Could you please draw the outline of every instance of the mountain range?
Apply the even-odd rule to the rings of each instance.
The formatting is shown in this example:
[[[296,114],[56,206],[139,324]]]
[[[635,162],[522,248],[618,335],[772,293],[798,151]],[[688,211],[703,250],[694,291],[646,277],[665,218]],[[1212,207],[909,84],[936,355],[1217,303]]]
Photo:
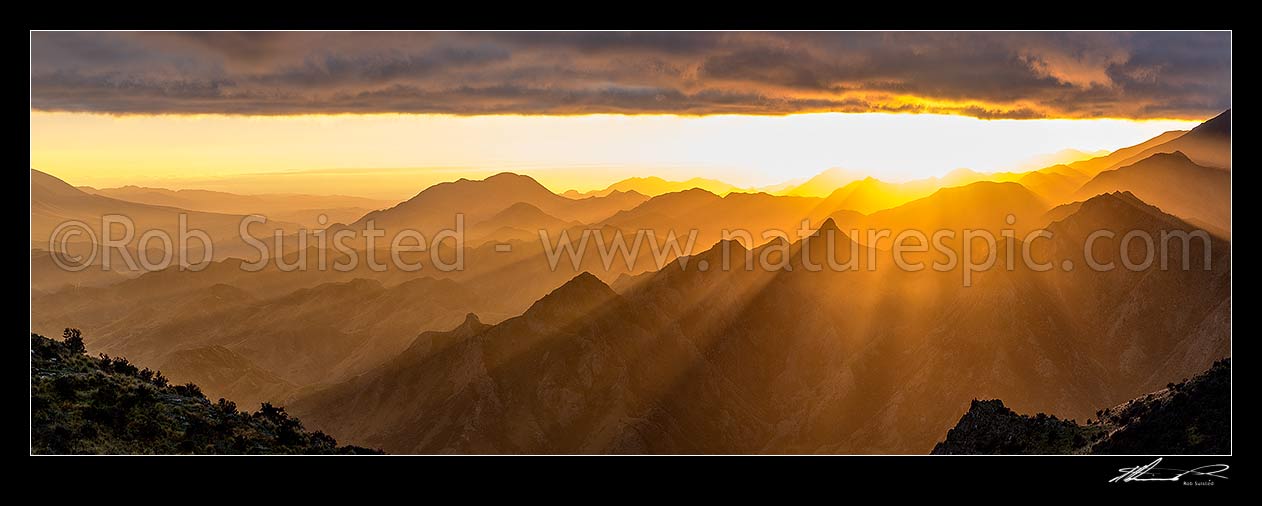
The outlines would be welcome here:
[[[1107,155],[1027,171],[985,174],[962,169],[942,177],[895,183],[836,170],[774,193],[745,190],[715,181],[634,178],[588,194],[555,194],[528,176],[509,173],[437,184],[396,205],[339,197],[234,195],[125,187],[85,191],[32,168],[32,333],[50,334],[67,327],[82,328],[89,351],[119,356],[243,405],[285,406],[308,426],[354,444],[399,453],[928,453],[966,411],[986,430],[1057,434],[1057,452],[1127,447],[1118,439],[1099,438],[1102,425],[1139,434],[1153,431],[1112,408],[1102,424],[1074,428],[1060,422],[1101,418],[1095,410],[1141,396],[1146,411],[1159,412],[1178,392],[1144,395],[1215,366],[1231,349],[1230,111],[1188,132],[1171,132]],[[98,223],[104,214],[126,214],[142,225],[176,233],[181,214],[212,237],[216,255],[204,269],[63,271],[54,260],[90,245],[72,242],[69,251],[48,251],[48,234],[67,218]],[[467,241],[406,254],[420,270],[374,270],[365,260],[390,261],[389,247],[343,251],[296,244],[297,231],[310,227],[312,211],[341,210],[325,232],[414,229],[430,236],[463,220]],[[890,237],[904,230],[951,231],[956,252],[966,230],[1016,234],[970,253],[1002,259],[1025,254],[1049,270],[1023,263],[973,272],[960,264],[943,270],[898,268]],[[249,250],[234,236],[242,214],[263,206],[296,219],[250,229],[261,237],[281,233],[288,247],[279,261],[249,272]],[[571,261],[540,241],[541,234],[598,250]],[[951,438],[961,452],[993,448],[985,434],[964,431]],[[135,443],[94,443],[55,443],[73,451],[132,451]],[[622,257],[607,252],[647,230],[654,242]],[[1146,266],[1123,268],[1146,256],[1143,241],[1123,241],[1133,231],[1154,238],[1157,249]],[[694,230],[693,248],[658,251],[668,235],[684,240]],[[362,260],[349,270],[318,269],[315,263],[347,261]],[[905,257],[929,265],[942,256],[927,249]],[[439,270],[438,259],[464,259],[463,269]],[[1054,413],[1030,426],[1016,412]],[[199,406],[198,419],[226,419]],[[885,240],[868,234],[876,229],[893,231]]]
[[[562,195],[569,198],[580,199],[590,197],[604,197],[616,192],[634,192],[651,197],[669,193],[679,192],[695,188],[704,190],[721,196],[733,192],[745,192],[749,191],[718,180],[702,178],[693,178],[682,181],[670,181],[654,176],[648,177],[633,177],[616,182],[601,190],[595,190],[581,193],[574,190],[565,191]]]
[[[31,168],[31,246],[49,249],[49,240],[63,223],[80,222],[86,225],[96,241],[88,240],[87,236],[77,237],[58,234],[54,250],[75,255],[90,255],[94,245],[106,241],[102,231],[103,216],[114,215],[131,222],[133,232],[128,240],[122,224],[112,228],[110,237],[124,241],[127,250],[134,259],[137,251],[150,249],[140,245],[139,240],[147,230],[161,230],[174,241],[181,236],[181,218],[185,220],[185,230],[200,230],[206,233],[216,248],[216,258],[223,258],[232,254],[242,254],[244,247],[239,230],[244,215],[205,212],[134,202],[85,192],[50,175]],[[256,237],[270,237],[276,230],[291,231],[299,228],[296,224],[271,220],[249,226],[249,234]],[[189,244],[195,247],[186,253],[192,264],[200,260],[203,243],[194,240]],[[113,259],[116,265],[122,265],[125,261],[119,256]],[[149,256],[156,263],[162,256],[156,253]]]
[[[1101,172],[1076,191],[1072,197],[1079,199],[1102,193],[1117,191],[1130,191],[1142,199],[1224,238],[1230,239],[1231,209],[1231,172],[1198,165],[1180,150],[1169,153],[1158,153],[1129,165]]]
[[[321,228],[327,224],[352,221],[373,210],[389,207],[394,202],[360,197],[336,195],[272,194],[241,195],[226,192],[192,189],[175,190],[130,185],[121,187],[97,189],[83,185],[77,188],[87,193],[138,203],[197,211],[237,215],[264,215],[271,221],[290,222],[309,228]],[[319,222],[321,214],[325,216],[324,223]]]
[[[294,400],[290,407],[314,426],[395,452],[698,453],[926,453],[964,405],[981,393],[1008,398],[1016,406],[1039,406],[1082,419],[1097,406],[1116,403],[1165,383],[1166,378],[1194,374],[1227,352],[1227,249],[1215,248],[1214,270],[1124,272],[1097,284],[1090,274],[1055,281],[1059,275],[1021,270],[986,272],[974,287],[926,282],[922,275],[894,270],[808,273],[804,269],[709,271],[672,265],[618,293],[588,273],[578,276],[532,305],[522,316],[489,326],[472,317],[449,332],[424,334],[393,361],[363,375]],[[1064,233],[1046,249],[1051,256],[1080,238],[1077,231],[1103,218],[1126,227],[1188,230],[1189,226],[1126,195],[1104,195],[1085,202],[1077,212],[1054,225]],[[1099,332],[1118,320],[1143,323]],[[1161,309],[1173,303],[1185,308],[1177,316]],[[1194,294],[1170,289],[1175,287],[1202,287]],[[698,256],[717,260],[721,253],[713,250]]]
[[[1229,108],[1217,116],[1206,121],[1184,134],[1170,140],[1148,147],[1113,164],[1109,169],[1133,164],[1157,154],[1180,152],[1199,165],[1231,170],[1231,112]]]
[[[553,193],[530,177],[509,173],[501,173],[479,181],[465,179],[431,186],[410,199],[392,207],[368,213],[349,225],[351,229],[362,229],[370,222],[387,231],[410,228],[431,236],[441,230],[455,228],[457,214],[462,215],[466,225],[481,223],[518,203],[525,203],[552,217],[562,220],[592,223],[609,217],[620,211],[632,209],[649,198],[645,195],[632,191],[614,191],[602,196],[595,196],[578,199],[567,198]]]

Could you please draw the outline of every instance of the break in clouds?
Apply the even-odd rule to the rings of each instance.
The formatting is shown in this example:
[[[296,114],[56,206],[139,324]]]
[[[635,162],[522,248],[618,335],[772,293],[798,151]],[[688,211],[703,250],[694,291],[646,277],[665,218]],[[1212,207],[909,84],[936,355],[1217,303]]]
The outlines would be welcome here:
[[[586,113],[779,114],[802,112],[896,112],[960,114],[982,118],[1035,118],[1052,117],[1207,118],[1230,106],[1230,33],[689,33],[565,33],[205,32],[201,33],[35,32],[31,34],[31,103],[35,110],[120,114],[257,114],[264,115],[338,113],[573,114]]]

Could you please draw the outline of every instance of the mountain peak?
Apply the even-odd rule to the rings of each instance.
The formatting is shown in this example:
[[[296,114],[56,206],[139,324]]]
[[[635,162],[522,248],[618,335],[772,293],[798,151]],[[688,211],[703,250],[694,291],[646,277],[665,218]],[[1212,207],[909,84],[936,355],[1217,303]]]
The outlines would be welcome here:
[[[863,253],[853,252],[850,247],[855,244],[847,234],[840,229],[834,218],[828,216],[810,236],[797,243],[808,250],[808,256],[817,262],[831,255],[836,260],[850,255]]]
[[[427,191],[452,185],[456,186],[471,185],[491,185],[495,186],[514,185],[526,185],[543,187],[533,178],[529,176],[508,172],[501,172],[480,180],[463,178],[447,183],[439,183],[428,188],[421,193],[423,194]]]
[[[591,273],[584,271],[532,304],[525,314],[545,321],[556,322],[572,321],[590,313],[619,296],[608,285]]]
[[[1033,193],[1019,183],[1008,181],[994,181],[984,180],[970,183],[964,185],[940,188],[932,194],[930,198],[992,198],[1022,196],[1029,196],[1033,197]]]
[[[940,178],[938,179],[946,184],[965,184],[976,180],[982,177],[982,174],[969,168],[958,168],[949,172]]]
[[[501,172],[486,178],[482,181],[492,182],[490,181],[504,181],[525,180],[536,181],[529,176],[517,174],[512,172]]]
[[[1194,163],[1186,154],[1181,151],[1177,150],[1169,153],[1157,153],[1137,163],[1142,163],[1146,161],[1152,163],[1158,162],[1175,161],[1191,163]]]
[[[811,236],[812,237],[823,237],[827,239],[840,240],[849,238],[840,228],[831,216],[824,220]]]
[[[695,196],[711,196],[718,197],[717,195],[709,191],[702,188],[696,187],[685,189],[675,193],[682,195]]]
[[[608,289],[608,286],[596,276],[587,271],[583,271],[557,289],[558,290],[595,290]]]
[[[515,214],[526,213],[533,215],[546,214],[540,209],[534,205],[526,202],[516,202],[503,210],[497,215],[504,216]]]
[[[1205,134],[1213,134],[1229,138],[1231,133],[1231,109],[1227,110],[1197,126],[1192,130]]]
[[[711,265],[721,265],[725,251],[730,258],[736,258],[745,254],[746,250],[745,246],[738,240],[734,239],[720,239],[710,248],[697,254],[692,256],[692,259],[699,261],[704,260]],[[695,266],[699,262],[688,262],[687,265],[681,265],[680,268],[686,270]]]
[[[587,300],[602,300],[616,295],[611,288],[597,277],[589,272],[583,271],[538,301],[543,302],[550,299]]]
[[[1053,225],[1057,227],[1081,227],[1090,228],[1110,225],[1115,226],[1122,224],[1138,228],[1140,223],[1148,223],[1160,227],[1172,227],[1180,229],[1191,228],[1191,226],[1179,219],[1144,201],[1129,191],[1115,191],[1096,195],[1082,202],[1075,211]]]
[[[505,188],[506,187],[518,191],[541,191],[551,194],[552,192],[530,176],[508,172],[501,172],[479,181],[472,181],[470,182],[493,187]]]
[[[1103,197],[1105,196],[1119,199],[1134,204],[1148,206],[1148,204],[1144,202],[1128,190],[1121,190],[1101,195]]]
[[[30,182],[33,191],[40,190],[46,192],[50,195],[71,196],[75,196],[84,194],[84,192],[76,188],[57,177],[47,173],[31,168],[30,171]]]
[[[462,178],[455,181],[438,183],[426,188],[411,198],[391,208],[368,213],[351,225],[356,227],[373,220],[380,226],[406,226],[423,228],[450,227],[454,210],[463,213],[469,220],[480,221],[504,210],[503,205],[509,202],[529,202],[547,205],[570,200],[553,193],[531,177],[508,172],[503,172],[478,181]]]
[[[867,173],[838,167],[832,167],[812,177],[805,182],[780,193],[784,195],[826,197],[840,187],[862,179],[869,176]]]
[[[1124,205],[1149,215],[1157,217],[1169,222],[1178,224],[1183,226],[1187,226],[1182,219],[1167,213],[1160,208],[1143,200],[1129,191],[1115,191],[1111,193],[1099,195],[1085,202],[1083,207],[1088,208],[1094,206],[1102,206],[1107,202],[1116,205]]]
[[[1102,193],[1085,200],[1082,205],[1084,208],[1090,206],[1117,203],[1122,203],[1141,208],[1148,208],[1152,207],[1129,191],[1123,190],[1104,193]]]
[[[747,249],[739,240],[733,239],[720,239],[709,251],[720,251],[724,248],[729,248],[733,251],[738,252],[743,252]]]

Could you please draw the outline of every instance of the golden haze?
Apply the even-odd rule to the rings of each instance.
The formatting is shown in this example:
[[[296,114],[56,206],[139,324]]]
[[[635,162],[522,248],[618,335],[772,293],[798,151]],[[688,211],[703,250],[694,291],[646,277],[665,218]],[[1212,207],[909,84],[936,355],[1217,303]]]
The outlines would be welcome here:
[[[31,166],[81,186],[108,187],[130,184],[171,188],[197,188],[243,193],[349,194],[375,198],[402,199],[431,184],[462,178],[479,179],[503,171],[528,174],[556,192],[597,190],[624,178],[653,174],[674,181],[706,176],[749,189],[809,178],[829,167],[846,167],[890,182],[940,176],[961,167],[989,173],[1017,168],[1032,158],[1070,148],[1089,151],[1133,144],[1168,130],[1187,130],[1196,122],[1177,120],[984,120],[959,116],[898,114],[804,114],[781,116],[739,116],[605,115],[559,116],[340,115],[330,116],[109,115],[31,112]]]

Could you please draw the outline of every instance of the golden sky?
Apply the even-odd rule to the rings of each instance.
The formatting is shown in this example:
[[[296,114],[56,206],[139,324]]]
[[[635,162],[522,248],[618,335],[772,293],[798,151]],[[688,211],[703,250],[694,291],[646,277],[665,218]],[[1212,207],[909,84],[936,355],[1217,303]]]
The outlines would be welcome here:
[[[986,172],[1016,169],[1032,157],[1071,148],[1087,151],[1110,150],[1141,142],[1164,131],[1192,128],[1196,120],[984,120],[956,115],[819,113],[776,116],[575,115],[568,116],[391,114],[256,116],[194,115],[114,115],[31,112],[31,166],[78,185],[108,187],[130,184],[176,188],[203,188],[245,193],[286,192],[335,193],[394,198],[408,197],[432,183],[465,177],[479,178],[506,170],[531,175],[555,191],[601,188],[624,177],[654,175],[679,180],[702,176],[750,187],[806,178],[833,166],[866,171],[882,179],[899,180],[943,174],[960,167]]]

